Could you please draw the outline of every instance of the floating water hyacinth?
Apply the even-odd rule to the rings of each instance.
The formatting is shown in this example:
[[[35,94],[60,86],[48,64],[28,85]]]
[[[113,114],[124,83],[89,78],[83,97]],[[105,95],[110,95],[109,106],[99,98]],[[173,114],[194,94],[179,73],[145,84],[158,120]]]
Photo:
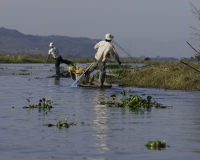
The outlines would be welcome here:
[[[158,150],[165,149],[167,147],[171,147],[165,144],[167,143],[165,141],[161,141],[157,140],[158,141],[148,141],[148,143],[144,145],[149,149],[152,150]]]
[[[105,104],[108,104],[109,106],[116,107],[120,107],[124,108],[128,107],[134,110],[141,109],[141,108],[145,109],[149,109],[153,107],[158,108],[162,107],[161,106],[161,104],[157,103],[150,95],[146,96],[146,98],[143,98],[137,95],[131,95],[127,96],[127,93],[131,91],[131,89],[129,89],[126,91],[123,89],[122,89],[120,101],[116,101],[117,94],[114,94],[109,97],[105,97],[109,100],[107,102],[103,102],[99,103],[103,105]],[[145,96],[145,94],[142,94],[142,96]]]
[[[51,100],[46,100],[45,98],[41,98],[43,99],[40,99],[38,104],[37,105],[33,104],[30,104],[30,100],[28,99],[26,99],[29,105],[30,106],[26,106],[22,108],[37,108],[41,109],[39,108],[48,109],[53,108],[51,104],[54,102]]]
[[[44,124],[44,126],[46,126],[50,127],[55,126],[59,128],[66,127],[64,128],[69,128],[71,124],[71,126],[78,124],[75,122],[67,123],[68,117],[67,119],[66,117],[65,122],[59,121],[58,123],[54,124]]]
[[[63,127],[69,128],[70,125],[67,123],[65,123],[61,121],[57,122],[59,123],[53,124],[45,124],[49,127],[55,126],[60,128]]]

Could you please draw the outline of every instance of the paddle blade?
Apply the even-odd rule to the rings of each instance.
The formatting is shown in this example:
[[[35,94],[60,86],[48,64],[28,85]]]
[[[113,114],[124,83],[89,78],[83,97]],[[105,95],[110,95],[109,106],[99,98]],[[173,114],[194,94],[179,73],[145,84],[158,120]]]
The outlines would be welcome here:
[[[84,74],[84,73],[78,77],[70,86],[70,87],[74,87],[74,86],[81,78]]]

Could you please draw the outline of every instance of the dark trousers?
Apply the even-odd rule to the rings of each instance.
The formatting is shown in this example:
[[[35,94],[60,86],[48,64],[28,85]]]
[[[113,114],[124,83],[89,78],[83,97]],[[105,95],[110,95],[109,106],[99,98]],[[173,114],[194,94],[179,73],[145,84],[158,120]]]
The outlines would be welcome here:
[[[62,56],[57,57],[59,58],[55,58],[55,65],[56,75],[59,75],[60,73],[60,63],[64,63],[68,65],[71,65],[69,64],[74,65],[73,62],[67,60],[62,58]]]

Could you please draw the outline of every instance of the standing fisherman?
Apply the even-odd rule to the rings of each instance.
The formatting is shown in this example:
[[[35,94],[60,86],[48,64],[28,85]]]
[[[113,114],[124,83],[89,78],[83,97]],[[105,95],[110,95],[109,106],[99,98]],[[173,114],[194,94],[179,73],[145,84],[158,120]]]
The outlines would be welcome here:
[[[95,55],[95,59],[92,65],[85,74],[86,75],[86,79],[88,79],[91,72],[92,73],[98,66],[100,71],[99,80],[99,86],[102,87],[105,80],[106,70],[106,59],[109,58],[110,58],[110,52],[112,55],[119,64],[120,66],[121,64],[119,57],[114,47],[111,43],[111,42],[114,37],[109,33],[105,35],[105,40],[103,41],[98,42],[94,47],[97,51],[97,53]]]
[[[56,75],[54,75],[59,77],[60,75],[60,64],[61,62],[69,65],[72,64],[70,65],[74,66],[73,62],[69,61],[65,59],[63,60],[62,56],[60,55],[58,49],[55,47],[53,42],[51,42],[49,46],[51,48],[48,52],[48,56],[46,62],[47,63],[51,55],[53,56],[55,60],[55,63]]]

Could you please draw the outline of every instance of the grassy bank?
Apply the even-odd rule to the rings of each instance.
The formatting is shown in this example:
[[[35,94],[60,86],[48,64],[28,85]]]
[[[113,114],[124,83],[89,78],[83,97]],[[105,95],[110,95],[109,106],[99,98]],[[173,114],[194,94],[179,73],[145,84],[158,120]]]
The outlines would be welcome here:
[[[199,91],[200,89],[200,72],[198,72],[184,64],[180,62],[156,62],[152,63],[149,63],[145,66],[142,67],[138,70],[131,69],[133,70],[122,78],[109,78],[106,80],[110,83],[116,83],[120,85],[131,86],[147,88],[161,88],[165,89],[182,90],[195,90]],[[188,64],[200,71],[200,66],[198,63],[192,62]]]

